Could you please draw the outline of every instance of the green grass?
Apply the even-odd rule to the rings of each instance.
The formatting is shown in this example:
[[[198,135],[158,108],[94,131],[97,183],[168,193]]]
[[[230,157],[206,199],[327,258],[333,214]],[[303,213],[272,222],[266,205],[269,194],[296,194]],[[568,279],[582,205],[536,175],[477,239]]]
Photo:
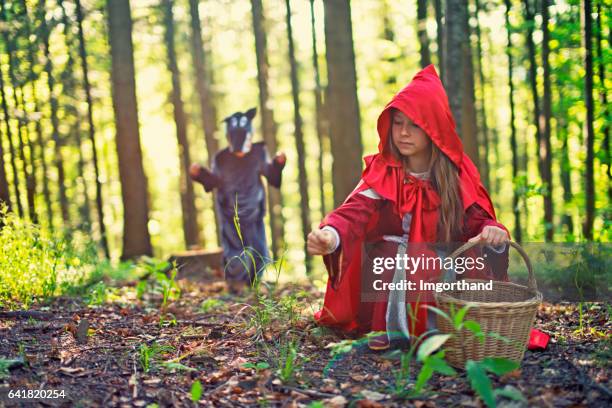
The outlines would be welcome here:
[[[99,261],[96,245],[84,234],[76,232],[66,235],[51,232],[20,218],[2,208],[0,212],[0,246],[2,250],[0,257],[0,307],[12,309],[27,309],[34,302],[43,301],[58,295],[75,293],[100,279],[108,265]]]

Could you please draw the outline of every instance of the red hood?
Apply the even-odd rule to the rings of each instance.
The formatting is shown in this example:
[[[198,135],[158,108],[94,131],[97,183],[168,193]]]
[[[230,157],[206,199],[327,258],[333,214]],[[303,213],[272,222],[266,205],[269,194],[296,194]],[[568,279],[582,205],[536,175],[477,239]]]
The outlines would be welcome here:
[[[425,131],[432,141],[458,168],[464,210],[476,202],[495,220],[495,213],[487,191],[481,184],[479,172],[468,156],[464,153],[462,143],[455,130],[456,126],[449,105],[446,93],[433,65],[429,65],[416,74],[410,83],[394,96],[378,117],[377,128],[380,139],[378,154],[365,157],[366,167],[362,176],[363,181],[381,195],[395,203],[399,213],[403,214],[400,191],[404,174],[401,164],[388,149],[388,139],[392,108],[399,109],[416,124]]]
[[[401,166],[388,149],[388,138],[391,121],[391,111],[393,107],[399,110],[426,132],[436,146],[450,158],[457,167],[461,167],[463,152],[462,143],[455,130],[456,126],[449,105],[446,93],[433,65],[429,65],[414,76],[411,82],[398,92],[386,106],[378,118],[377,128],[380,139],[379,151],[388,163],[395,166]]]

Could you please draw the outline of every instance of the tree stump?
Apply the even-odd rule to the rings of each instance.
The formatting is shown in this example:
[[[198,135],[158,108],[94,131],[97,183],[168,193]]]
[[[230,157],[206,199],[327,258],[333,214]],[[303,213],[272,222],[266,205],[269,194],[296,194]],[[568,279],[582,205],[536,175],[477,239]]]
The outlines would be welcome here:
[[[221,248],[210,250],[195,249],[171,255],[167,261],[175,263],[178,271],[177,278],[181,279],[183,278],[195,280],[214,280],[223,279],[223,252]]]

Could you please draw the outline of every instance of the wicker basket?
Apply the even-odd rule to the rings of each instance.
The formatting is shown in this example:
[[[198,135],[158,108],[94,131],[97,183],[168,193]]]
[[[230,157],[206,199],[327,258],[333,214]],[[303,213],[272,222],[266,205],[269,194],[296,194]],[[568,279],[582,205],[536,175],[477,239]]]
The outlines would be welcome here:
[[[537,286],[531,263],[528,256],[520,246],[513,242],[509,242],[521,255],[527,266],[529,274],[527,287],[509,282],[493,281],[493,287],[492,291],[453,290],[436,293],[435,298],[439,309],[449,314],[453,304],[455,312],[468,304],[472,305],[465,317],[464,321],[473,320],[479,323],[483,334],[496,333],[511,341],[510,342],[487,335],[482,343],[470,331],[463,329],[456,334],[452,324],[441,316],[437,315],[437,326],[440,332],[446,334],[453,334],[446,343],[446,358],[451,365],[457,368],[464,368],[466,361],[471,359],[477,361],[487,357],[502,357],[519,362],[522,360],[537,310],[542,301],[542,295],[537,290]],[[473,242],[465,244],[449,256],[454,258],[478,244]],[[465,282],[489,282],[484,280],[466,279]]]

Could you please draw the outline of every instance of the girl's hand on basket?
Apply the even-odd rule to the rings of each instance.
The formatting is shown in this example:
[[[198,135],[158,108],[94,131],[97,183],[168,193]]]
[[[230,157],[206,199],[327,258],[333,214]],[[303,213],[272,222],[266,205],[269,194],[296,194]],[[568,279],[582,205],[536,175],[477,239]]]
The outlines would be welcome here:
[[[308,235],[307,240],[307,249],[310,255],[325,255],[331,253],[336,246],[336,238],[332,232],[323,230],[316,228],[311,231]]]
[[[468,242],[478,242],[489,245],[494,246],[498,246],[509,241],[509,236],[507,232],[503,229],[496,226],[485,226],[480,234],[477,235],[468,240]]]

